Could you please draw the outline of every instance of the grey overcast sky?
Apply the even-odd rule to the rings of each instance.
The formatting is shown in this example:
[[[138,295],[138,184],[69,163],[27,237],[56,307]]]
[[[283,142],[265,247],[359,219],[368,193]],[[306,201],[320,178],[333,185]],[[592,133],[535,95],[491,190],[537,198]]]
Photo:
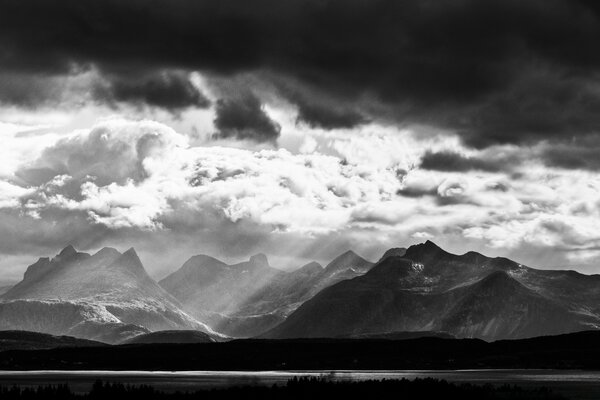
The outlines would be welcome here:
[[[41,256],[51,256],[69,243],[90,252],[103,246],[136,247],[149,271],[158,278],[179,267],[190,255],[205,253],[233,262],[261,251],[269,255],[273,266],[290,269],[312,259],[323,262],[350,248],[373,260],[389,247],[405,246],[429,239],[454,252],[479,251],[491,255],[504,255],[536,268],[570,267],[586,273],[600,273],[600,7],[596,1],[514,0],[127,0],[5,0],[0,7],[0,279],[19,279],[26,266]]]

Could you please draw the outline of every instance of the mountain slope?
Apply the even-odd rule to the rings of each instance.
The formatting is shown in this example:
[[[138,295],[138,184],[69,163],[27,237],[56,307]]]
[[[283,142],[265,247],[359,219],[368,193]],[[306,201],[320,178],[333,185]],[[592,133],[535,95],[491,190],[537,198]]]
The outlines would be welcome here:
[[[42,258],[28,268],[22,281],[1,296],[0,311],[0,329],[22,329],[54,334],[68,334],[91,339],[116,342],[148,331],[170,329],[198,329],[213,333],[209,328],[181,310],[177,301],[149,277],[133,248],[123,253],[111,248],[105,248],[92,255],[76,251],[72,246],[68,246],[54,258]]]
[[[177,271],[160,281],[160,285],[180,301],[190,313],[208,322],[217,331],[236,337],[249,337],[257,335],[270,329],[279,323],[305,301],[324,288],[340,281],[362,275],[374,265],[352,252],[346,252],[335,259],[324,268],[317,263],[313,262],[291,272],[284,272],[270,267],[264,254],[253,256],[249,261],[233,265],[228,265],[216,259],[204,255],[192,257]]]
[[[443,331],[459,337],[477,337],[490,340],[562,333],[600,327],[600,315],[597,304],[599,294],[597,276],[572,276],[561,271],[544,271],[531,269],[504,258],[489,258],[474,252],[458,255],[450,254],[429,241],[422,244],[410,247],[402,257],[392,256],[385,257],[365,275],[341,282],[324,290],[302,305],[282,323],[264,336],[275,338],[310,337],[331,337],[403,331]],[[568,290],[576,279],[580,289],[590,298],[585,298]]]

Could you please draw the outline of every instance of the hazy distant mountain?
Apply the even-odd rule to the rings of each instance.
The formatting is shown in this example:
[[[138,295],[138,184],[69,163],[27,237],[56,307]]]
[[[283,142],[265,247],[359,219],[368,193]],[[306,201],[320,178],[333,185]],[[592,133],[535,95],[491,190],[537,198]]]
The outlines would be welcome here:
[[[216,341],[212,336],[200,331],[188,330],[170,330],[166,331],[158,331],[140,335],[124,341],[123,344],[128,344],[171,343],[212,343]]]
[[[242,308],[250,296],[272,282],[276,277],[286,273],[270,267],[266,255],[259,254],[251,257],[248,261],[232,265],[228,265],[214,258],[204,255],[195,256],[186,261],[180,269],[160,281],[160,285],[182,303],[187,311],[211,325],[215,330],[231,335],[231,330],[223,329],[222,322],[227,321],[231,324],[236,322],[236,318],[229,318]],[[252,320],[251,325],[260,324],[260,321]],[[241,324],[248,323],[246,319],[237,321]]]
[[[48,349],[60,347],[78,347],[105,346],[105,344],[98,342],[67,336],[57,336],[35,332],[21,331],[0,331],[0,351],[11,350],[21,350]]]
[[[324,290],[302,305],[281,324],[264,336],[281,338],[300,337],[329,337],[404,331],[443,331],[459,337],[476,337],[487,339],[518,338],[600,328],[600,275],[588,276],[569,271],[537,270],[523,266],[505,258],[489,258],[474,252],[458,255],[448,253],[431,242],[427,242],[407,249],[404,255],[385,257],[363,276],[341,282]]]
[[[252,256],[249,261],[233,265],[228,265],[214,258],[203,255],[192,257],[177,271],[160,281],[160,285],[180,301],[187,311],[209,323],[217,331],[236,337],[251,337],[266,331],[275,326],[305,301],[324,288],[340,281],[362,275],[374,265],[350,251],[339,256],[323,269],[318,263],[312,262],[292,272],[285,272],[270,267],[265,255]]]
[[[212,332],[209,328],[181,310],[177,301],[149,277],[133,248],[123,253],[111,248],[105,248],[92,255],[76,251],[72,246],[68,246],[53,258],[41,258],[26,270],[23,280],[0,297],[0,329],[17,329],[56,334],[65,334],[110,342],[117,342],[149,331],[171,329],[196,329]]]

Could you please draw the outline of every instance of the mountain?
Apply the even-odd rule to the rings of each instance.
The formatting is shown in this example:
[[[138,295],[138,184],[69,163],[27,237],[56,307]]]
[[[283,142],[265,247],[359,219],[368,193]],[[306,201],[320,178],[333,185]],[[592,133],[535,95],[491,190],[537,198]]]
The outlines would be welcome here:
[[[402,247],[403,248],[392,248],[387,250],[379,260],[378,262],[380,262],[387,258],[392,256],[399,257],[403,257],[406,253],[407,249]]]
[[[72,246],[68,246],[53,258],[41,258],[27,269],[22,281],[0,296],[0,329],[16,329],[34,331],[58,335],[68,335],[114,343],[150,331],[170,329],[197,329],[212,333],[210,328],[184,312],[177,301],[148,276],[134,249],[130,249],[123,253],[111,248],[104,248],[93,255],[76,251]]]
[[[227,328],[247,324],[260,326],[264,317],[260,316],[256,318],[238,318],[234,316],[239,309],[245,305],[249,297],[286,272],[271,268],[265,255],[257,254],[247,261],[232,265],[228,265],[217,259],[204,255],[193,256],[178,270],[160,281],[159,285],[181,302],[186,310],[196,317],[205,321],[217,331],[230,335],[236,328]]]
[[[147,344],[170,343],[212,343],[216,341],[212,336],[200,331],[188,330],[169,330],[167,331],[159,331],[143,334],[129,339],[123,342],[123,344]]]
[[[5,286],[0,286],[0,295],[4,294],[5,293],[13,287],[13,285],[7,285]]]
[[[102,343],[68,336],[57,336],[35,332],[21,331],[0,331],[0,351],[13,350],[21,350],[48,349],[60,347],[75,347],[106,346]]]
[[[55,370],[106,371],[201,371],[270,371],[279,370],[300,371],[315,370],[324,371],[347,370],[361,371],[402,370],[439,370],[492,369],[497,370],[524,369],[571,370],[575,375],[585,371],[600,371],[600,331],[596,330],[561,335],[489,342],[478,339],[453,339],[440,336],[391,339],[387,338],[345,339],[309,339],[267,340],[245,339],[217,343],[167,344],[147,344],[73,348],[59,348],[48,350],[11,351],[0,354],[0,371],[7,371]],[[524,400],[530,398],[521,394],[515,398]],[[595,399],[599,397],[586,396],[577,398]],[[597,387],[597,382],[590,380],[588,385],[593,385]],[[481,399],[480,395],[468,399]],[[546,400],[558,399],[551,396]],[[588,394],[585,390],[577,393]]]
[[[234,337],[251,337],[267,331],[281,322],[301,304],[324,288],[340,281],[362,275],[374,265],[352,252],[348,251],[335,259],[324,268],[316,262],[312,262],[291,272],[285,272],[270,267],[267,258],[262,254],[251,257],[248,261],[232,265],[228,265],[214,258],[205,255],[193,256],[177,271],[160,281],[160,285],[182,303],[187,311],[210,324],[215,330]]]
[[[446,252],[431,241],[407,248],[405,255],[384,257],[368,273],[354,279],[343,281],[327,288],[303,304],[282,323],[263,336],[273,338],[332,337],[404,331],[442,331],[458,337],[475,337],[487,340],[522,338],[600,328],[600,275],[587,276],[570,271],[556,271],[532,269],[505,258],[490,258],[475,252],[457,255]]]

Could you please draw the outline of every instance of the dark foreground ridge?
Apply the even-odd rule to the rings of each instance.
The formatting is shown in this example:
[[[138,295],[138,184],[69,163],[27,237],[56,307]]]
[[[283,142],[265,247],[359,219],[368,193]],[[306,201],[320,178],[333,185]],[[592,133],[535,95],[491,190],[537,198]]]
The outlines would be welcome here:
[[[46,350],[11,350],[0,353],[0,370],[213,370],[269,370],[410,369],[528,368],[581,369],[600,369],[600,331],[587,331],[571,334],[506,341],[487,342],[477,339],[450,339],[431,337],[401,340],[363,339],[244,340],[219,343],[175,344],[138,344],[97,347],[62,348]]]
[[[275,399],[324,399],[343,398],[348,399],[387,398],[392,394],[396,397],[408,400],[417,399],[473,400],[498,399],[558,400],[564,398],[545,388],[529,389],[506,385],[497,387],[490,385],[480,386],[468,384],[458,385],[435,379],[393,380],[353,382],[331,382],[326,379],[312,378],[295,378],[280,386],[247,386],[189,392],[164,393],[147,386],[127,386],[118,383],[114,384],[99,382],[95,383],[90,393],[76,395],[67,386],[43,387],[36,389],[0,388],[0,398],[7,400],[65,400],[126,399],[131,400],[140,399],[149,400],[172,399],[241,399],[245,398],[266,400]]]
[[[46,349],[61,347],[75,347],[106,346],[106,344],[99,342],[67,336],[58,336],[35,332],[25,331],[18,331],[11,330],[7,331],[0,331],[0,352],[6,350],[23,350]]]

